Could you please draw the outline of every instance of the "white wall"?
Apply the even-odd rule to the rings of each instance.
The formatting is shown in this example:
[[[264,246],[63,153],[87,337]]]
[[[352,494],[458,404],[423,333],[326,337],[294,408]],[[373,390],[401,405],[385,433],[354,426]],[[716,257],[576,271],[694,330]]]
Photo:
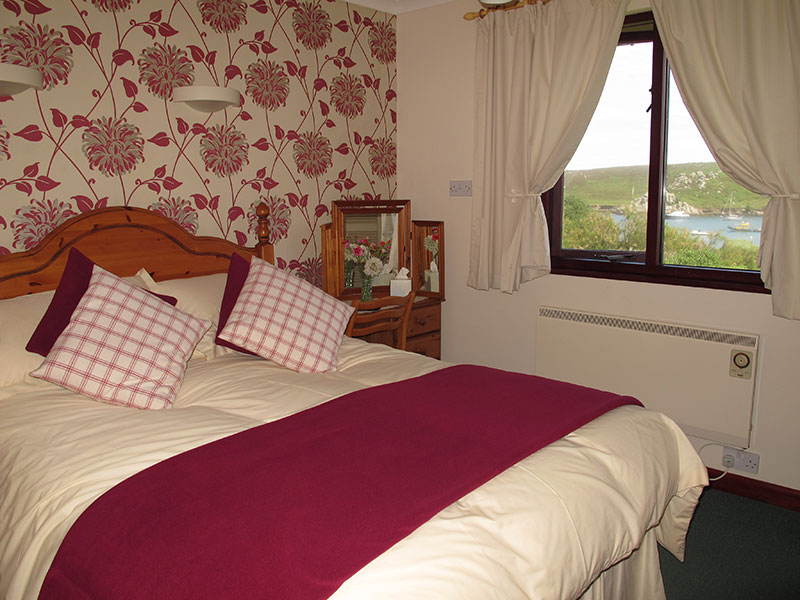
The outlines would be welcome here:
[[[446,301],[443,308],[443,359],[451,361],[476,363],[533,373],[537,306],[550,305],[760,334],[760,355],[751,450],[761,456],[759,479],[800,490],[800,469],[795,462],[800,455],[800,391],[800,323],[772,316],[769,295],[553,275],[525,284],[515,295],[475,290],[466,286],[471,212],[471,199],[447,197],[449,179],[472,179],[474,54],[476,24],[463,20],[462,15],[480,8],[477,0],[461,0],[398,16],[398,197],[413,199],[413,218],[444,220],[446,237]],[[702,452],[707,465],[721,469],[721,448],[711,446]]]

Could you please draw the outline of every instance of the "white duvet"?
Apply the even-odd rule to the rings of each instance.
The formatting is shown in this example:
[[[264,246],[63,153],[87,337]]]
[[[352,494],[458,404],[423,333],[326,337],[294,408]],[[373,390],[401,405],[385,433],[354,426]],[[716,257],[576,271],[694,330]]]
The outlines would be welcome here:
[[[337,600],[372,599],[471,600],[541,598],[564,599],[580,597],[600,575],[645,543],[648,553],[640,568],[646,597],[662,597],[654,538],[682,559],[684,536],[701,488],[708,482],[705,467],[679,428],[662,414],[631,406],[612,411],[527,458],[446,509],[348,580],[332,597]],[[101,404],[46,383],[26,383],[0,392],[0,598],[35,598],[61,540],[80,513],[98,496],[123,479],[167,457],[264,422],[273,421],[357,389],[419,375],[442,367],[442,362],[346,338],[340,353],[338,371],[328,374],[298,374],[260,359],[232,353],[210,361],[191,361],[174,408],[161,411],[142,411]]]

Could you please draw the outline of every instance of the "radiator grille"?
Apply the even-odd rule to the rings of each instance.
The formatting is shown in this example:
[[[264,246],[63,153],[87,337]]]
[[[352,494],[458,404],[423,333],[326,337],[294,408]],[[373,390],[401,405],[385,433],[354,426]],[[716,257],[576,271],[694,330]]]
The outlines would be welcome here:
[[[673,418],[688,434],[738,447],[747,447],[750,441],[759,338],[753,334],[615,315],[600,314],[565,308],[541,306],[538,310],[535,349],[535,374],[636,397],[647,407],[657,410]],[[744,378],[732,363],[733,356],[746,351],[752,360],[752,373]]]
[[[608,327],[694,339],[731,345],[755,347],[758,339],[754,336],[664,323],[598,314],[546,307],[540,307],[538,316]]]

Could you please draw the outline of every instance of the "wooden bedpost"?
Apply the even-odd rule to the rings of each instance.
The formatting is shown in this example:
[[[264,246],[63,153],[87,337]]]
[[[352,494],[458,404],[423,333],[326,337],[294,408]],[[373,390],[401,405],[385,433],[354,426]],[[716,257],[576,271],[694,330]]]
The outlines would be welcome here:
[[[274,264],[274,247],[269,240],[270,235],[268,219],[269,215],[269,208],[263,201],[256,207],[257,219],[257,234],[256,255],[260,258]]]

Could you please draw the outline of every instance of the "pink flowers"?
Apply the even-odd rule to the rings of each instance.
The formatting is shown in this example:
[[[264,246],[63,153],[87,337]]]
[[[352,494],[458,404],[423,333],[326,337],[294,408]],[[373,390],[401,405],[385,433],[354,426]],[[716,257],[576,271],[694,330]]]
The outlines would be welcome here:
[[[11,159],[11,155],[8,144],[10,135],[3,125],[2,119],[0,122],[0,160],[4,159]]]
[[[257,105],[268,110],[273,110],[280,106],[285,106],[289,90],[289,78],[281,66],[271,61],[260,60],[250,65],[245,76],[246,84],[246,92]]]
[[[290,266],[296,268],[296,275],[301,278],[318,287],[322,288],[322,262],[321,257],[315,257],[313,258],[308,258],[301,262],[296,261],[292,261]]]
[[[330,86],[331,102],[338,113],[348,118],[352,118],[363,113],[366,100],[366,92],[364,86],[358,78],[349,74],[341,74],[334,78]]]
[[[221,177],[227,176],[237,173],[249,162],[248,153],[249,144],[247,142],[244,134],[231,125],[216,125],[209,128],[200,141],[200,154],[204,161],[206,169]]]
[[[308,131],[299,135],[298,139],[294,142],[293,149],[294,160],[299,171],[309,178],[314,178],[323,175],[332,165],[332,148],[329,139],[317,132],[312,132]]]
[[[138,65],[140,74],[139,81],[145,84],[151,93],[160,98],[167,100],[172,99],[173,88],[191,85],[194,80],[194,67],[184,50],[171,45],[163,45],[157,42],[154,46],[144,49],[138,61]]]
[[[298,41],[310,50],[322,49],[332,38],[331,34],[332,26],[328,13],[321,8],[319,2],[301,2],[293,13],[293,27]]]
[[[171,219],[176,222],[187,231],[193,234],[197,234],[198,220],[198,216],[197,212],[190,201],[176,197],[166,198],[160,197],[157,202],[150,204],[148,208],[152,211]]]
[[[377,138],[370,148],[369,153],[370,163],[372,171],[376,176],[382,179],[388,179],[395,175],[396,171],[397,157],[397,146],[391,138]]]
[[[395,62],[396,56],[396,34],[394,28],[387,22],[377,22],[372,25],[369,32],[369,44],[372,55],[382,64],[387,64]]]
[[[0,56],[3,62],[35,68],[41,72],[43,76],[45,89],[50,89],[59,83],[66,83],[73,65],[72,50],[59,31],[46,26],[21,22],[19,26],[7,27],[0,36]]]
[[[91,0],[93,5],[99,10],[106,12],[113,12],[115,13],[124,11],[130,8],[132,4],[132,0]]]
[[[203,23],[208,25],[218,33],[230,33],[238,30],[241,26],[247,22],[246,17],[247,5],[244,0],[198,0],[197,4],[202,16]]]
[[[91,169],[96,169],[107,176],[120,175],[133,170],[137,162],[144,160],[143,151],[143,140],[139,130],[135,125],[128,123],[126,119],[114,119],[110,117],[102,117],[91,122],[83,134],[83,151],[88,160]]]
[[[68,219],[78,215],[67,202],[47,199],[45,200],[33,200],[31,204],[20,208],[16,210],[16,218],[11,222],[14,230],[14,247],[26,250],[31,249],[56,227]]]

